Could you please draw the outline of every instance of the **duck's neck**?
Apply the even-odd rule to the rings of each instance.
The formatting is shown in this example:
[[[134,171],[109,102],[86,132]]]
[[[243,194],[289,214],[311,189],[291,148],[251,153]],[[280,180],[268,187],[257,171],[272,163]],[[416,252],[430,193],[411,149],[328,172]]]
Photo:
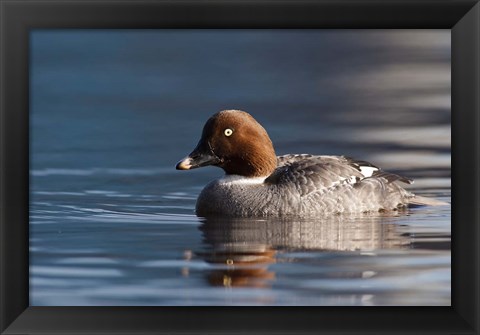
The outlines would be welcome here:
[[[262,150],[248,150],[239,154],[236,157],[232,157],[223,167],[223,168],[227,174],[235,174],[251,178],[264,177],[268,177],[277,167],[277,158],[273,146],[267,147]]]

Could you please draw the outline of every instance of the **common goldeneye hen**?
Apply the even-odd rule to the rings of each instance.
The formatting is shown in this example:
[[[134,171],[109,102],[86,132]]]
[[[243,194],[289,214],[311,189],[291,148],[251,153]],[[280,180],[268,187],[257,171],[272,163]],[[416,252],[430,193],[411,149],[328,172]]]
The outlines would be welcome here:
[[[433,199],[417,196],[403,189],[398,183],[412,184],[412,180],[395,174],[386,172],[368,162],[356,160],[345,156],[325,156],[305,154],[295,154],[276,156],[273,145],[265,129],[248,113],[238,110],[224,110],[210,117],[204,126],[201,138],[195,149],[175,166],[179,170],[187,170],[210,165],[221,167],[227,174],[222,178],[211,182],[201,191],[196,204],[196,214],[200,216],[220,215],[241,217],[256,216],[283,216],[287,215],[306,216],[383,211],[395,210],[412,204],[419,205],[441,205],[445,203]]]

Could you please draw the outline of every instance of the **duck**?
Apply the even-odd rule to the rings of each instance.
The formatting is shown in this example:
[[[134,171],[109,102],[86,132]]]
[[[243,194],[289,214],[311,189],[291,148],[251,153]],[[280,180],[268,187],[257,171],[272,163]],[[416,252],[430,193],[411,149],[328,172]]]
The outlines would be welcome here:
[[[210,117],[204,125],[200,140],[192,152],[176,164],[176,170],[189,170],[207,166],[221,167],[226,172],[224,176],[207,184],[198,196],[195,208],[196,215],[200,217],[225,216],[232,217],[279,217],[288,216],[309,217],[374,212],[397,211],[410,205],[442,205],[447,204],[435,199],[418,196],[404,189],[400,184],[412,184],[413,180],[393,173],[387,172],[368,162],[345,156],[302,154],[289,154],[277,156],[272,142],[266,130],[248,112],[232,109],[221,111]]]

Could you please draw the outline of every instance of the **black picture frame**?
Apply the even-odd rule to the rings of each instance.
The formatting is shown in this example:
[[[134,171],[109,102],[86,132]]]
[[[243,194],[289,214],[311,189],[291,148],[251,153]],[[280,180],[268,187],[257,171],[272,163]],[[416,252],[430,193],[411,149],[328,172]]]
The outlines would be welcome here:
[[[1,88],[0,227],[0,333],[9,334],[159,333],[253,334],[352,333],[386,333],[479,334],[479,203],[480,27],[480,3],[469,0],[434,0],[412,1],[387,0],[293,1],[218,1],[202,0],[196,1],[76,0],[48,1],[0,0],[1,48]],[[28,247],[29,165],[29,30],[39,28],[57,29],[68,28],[341,28],[406,28],[451,29],[452,43],[452,271],[452,306],[446,307],[237,307],[29,307],[29,288]]]

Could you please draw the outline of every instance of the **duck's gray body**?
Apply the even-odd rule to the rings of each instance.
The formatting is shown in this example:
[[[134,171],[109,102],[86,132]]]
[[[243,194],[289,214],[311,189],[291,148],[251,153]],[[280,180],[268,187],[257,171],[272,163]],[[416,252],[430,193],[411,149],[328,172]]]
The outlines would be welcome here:
[[[278,165],[272,174],[266,178],[249,178],[227,174],[224,178],[209,183],[202,191],[197,201],[196,208],[197,215],[202,216],[216,215],[239,216],[282,216],[286,215],[305,216],[320,216],[344,213],[356,213],[398,209],[406,206],[410,203],[421,203],[420,198],[402,188],[397,182],[412,183],[409,179],[383,171],[367,162],[354,160],[343,156],[287,155],[277,157]]]

